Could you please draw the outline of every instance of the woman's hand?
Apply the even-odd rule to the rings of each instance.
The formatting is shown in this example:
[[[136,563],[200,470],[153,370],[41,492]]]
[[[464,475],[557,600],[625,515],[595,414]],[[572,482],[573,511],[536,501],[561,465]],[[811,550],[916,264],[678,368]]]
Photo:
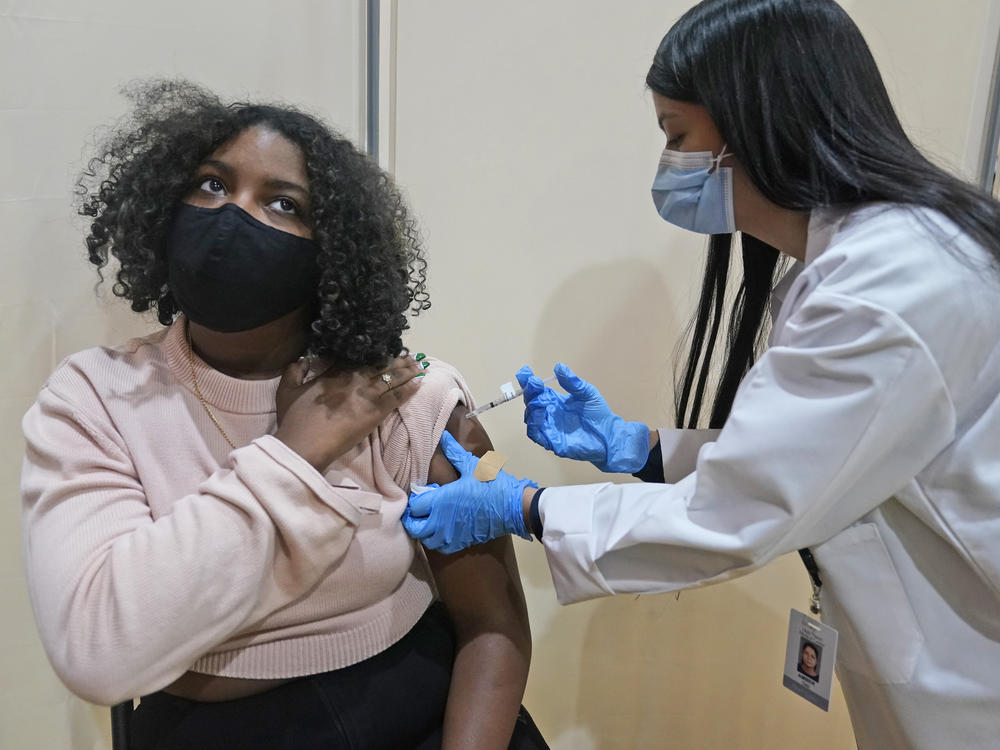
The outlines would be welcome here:
[[[442,435],[440,445],[446,456],[461,476],[457,481],[410,496],[408,507],[402,518],[404,529],[430,549],[450,553],[509,534],[516,534],[530,540],[523,514],[523,497],[525,488],[538,486],[533,482],[499,471],[495,479],[488,481],[479,481],[473,475],[479,459],[467,450],[446,431]]]
[[[650,431],[645,424],[626,421],[612,412],[596,387],[575,375],[566,364],[558,363],[554,369],[557,380],[567,394],[560,394],[545,385],[527,366],[518,371],[516,376],[524,391],[525,413],[524,418],[529,438],[543,447],[562,457],[589,461],[603,472],[631,473],[643,468],[648,458],[650,447]]]
[[[412,397],[419,385],[423,367],[407,354],[392,361],[382,370],[369,369],[335,373],[325,372],[306,382],[310,364],[305,360],[293,363],[285,369],[276,393],[277,429],[274,435],[323,473],[336,458],[346,453],[368,435],[395,409]],[[389,375],[388,383],[382,378]]]

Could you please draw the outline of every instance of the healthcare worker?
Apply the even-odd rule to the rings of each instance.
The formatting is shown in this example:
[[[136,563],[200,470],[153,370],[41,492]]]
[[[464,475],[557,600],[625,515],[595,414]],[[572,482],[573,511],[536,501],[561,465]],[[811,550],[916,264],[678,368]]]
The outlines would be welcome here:
[[[694,340],[679,391],[678,427],[694,427],[705,409],[714,430],[651,430],[614,415],[596,388],[560,364],[555,371],[566,394],[545,387],[527,368],[521,372],[529,437],[561,456],[590,461],[607,472],[636,473],[655,482],[542,488],[501,471],[491,482],[472,477],[477,460],[445,435],[443,448],[463,477],[453,484],[412,495],[404,526],[427,546],[449,552],[508,532],[542,539],[559,601],[566,603],[617,593],[666,592],[732,579],[795,550],[811,550],[823,621],[839,631],[838,671],[860,748],[997,748],[1000,738],[1000,204],[924,159],[903,132],[866,43],[854,23],[833,0],[706,0],[688,11],[663,38],[647,77],[666,144],[653,185],[653,203],[666,221],[712,237]],[[740,232],[746,278],[727,331],[720,325],[730,237]],[[711,407],[706,384],[716,340],[727,343]],[[768,301],[775,315],[766,352],[753,359]],[[796,261],[772,290],[779,253]]]

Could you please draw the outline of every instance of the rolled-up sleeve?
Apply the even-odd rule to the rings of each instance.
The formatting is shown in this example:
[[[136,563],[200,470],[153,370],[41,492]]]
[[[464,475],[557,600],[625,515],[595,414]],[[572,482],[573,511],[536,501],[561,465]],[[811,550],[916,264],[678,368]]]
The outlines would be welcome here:
[[[716,439],[700,446],[694,472],[668,485],[605,484],[547,488],[540,501],[544,544],[559,599],[564,603],[615,593],[669,591],[715,582],[749,572],[781,554],[827,540],[900,490],[954,438],[955,410],[937,363],[915,332],[897,315],[879,306],[835,294],[813,293],[788,319],[768,350],[743,381],[726,424]]]

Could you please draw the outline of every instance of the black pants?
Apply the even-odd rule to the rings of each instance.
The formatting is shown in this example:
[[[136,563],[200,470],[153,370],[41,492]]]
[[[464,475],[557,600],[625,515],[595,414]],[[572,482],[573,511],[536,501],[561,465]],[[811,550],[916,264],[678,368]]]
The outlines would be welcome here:
[[[129,750],[440,750],[441,730],[455,649],[454,633],[444,607],[435,603],[405,637],[384,652],[350,667],[296,680],[260,694],[225,702],[203,703],[175,697],[161,691],[143,698],[132,718]],[[525,709],[521,708],[510,744],[509,750],[547,750],[547,745]]]

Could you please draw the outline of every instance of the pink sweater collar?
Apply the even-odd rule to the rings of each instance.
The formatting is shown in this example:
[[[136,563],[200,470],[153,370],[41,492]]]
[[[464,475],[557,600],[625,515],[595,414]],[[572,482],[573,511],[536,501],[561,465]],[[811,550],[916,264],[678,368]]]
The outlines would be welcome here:
[[[261,380],[249,380],[231,377],[212,368],[195,354],[193,358],[195,373],[202,395],[211,406],[230,413],[251,414],[271,413],[275,411],[275,394],[280,378]],[[194,389],[188,355],[188,346],[185,334],[185,318],[181,315],[170,325],[163,342],[164,351],[170,371],[185,388],[194,393]]]

